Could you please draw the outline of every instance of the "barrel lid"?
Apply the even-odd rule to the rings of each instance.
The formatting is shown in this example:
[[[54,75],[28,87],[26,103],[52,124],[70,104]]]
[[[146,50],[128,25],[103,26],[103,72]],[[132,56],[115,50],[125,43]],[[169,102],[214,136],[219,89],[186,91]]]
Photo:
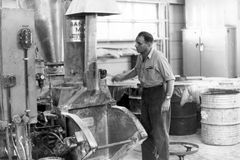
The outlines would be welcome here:
[[[240,92],[239,90],[229,89],[221,89],[215,88],[211,88],[206,92],[202,94],[207,95],[228,95],[235,94],[239,94]]]

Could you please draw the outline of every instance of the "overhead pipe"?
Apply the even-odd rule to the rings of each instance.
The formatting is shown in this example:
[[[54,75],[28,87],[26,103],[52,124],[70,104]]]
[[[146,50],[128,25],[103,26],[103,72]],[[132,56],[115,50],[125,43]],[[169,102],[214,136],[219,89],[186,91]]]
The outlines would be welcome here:
[[[35,26],[37,37],[37,46],[41,55],[46,62],[54,62],[52,63],[60,62],[62,57],[63,49],[63,4],[62,0],[18,0],[18,4],[20,8],[27,9],[33,9],[35,14]]]

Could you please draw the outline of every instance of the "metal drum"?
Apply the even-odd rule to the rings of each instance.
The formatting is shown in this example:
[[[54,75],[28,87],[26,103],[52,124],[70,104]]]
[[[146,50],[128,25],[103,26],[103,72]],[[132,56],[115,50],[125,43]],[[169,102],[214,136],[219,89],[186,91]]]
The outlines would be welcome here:
[[[239,143],[240,139],[240,134],[239,130],[240,126],[240,95],[238,91],[230,90],[214,90],[206,93],[202,95],[201,114],[202,119],[201,122],[201,131],[202,141],[207,144],[214,145],[231,145]]]
[[[194,134],[197,130],[197,104],[194,102],[188,102],[181,106],[182,91],[186,89],[187,86],[188,88],[188,84],[184,85],[179,85],[175,86],[174,93],[171,100],[171,115],[170,134],[173,135],[187,135]]]
[[[171,117],[170,134],[173,135],[187,135],[194,134],[197,130],[197,108],[196,103],[190,102],[192,103],[185,103],[182,107],[180,104],[180,100],[174,96],[173,96],[171,100]]]

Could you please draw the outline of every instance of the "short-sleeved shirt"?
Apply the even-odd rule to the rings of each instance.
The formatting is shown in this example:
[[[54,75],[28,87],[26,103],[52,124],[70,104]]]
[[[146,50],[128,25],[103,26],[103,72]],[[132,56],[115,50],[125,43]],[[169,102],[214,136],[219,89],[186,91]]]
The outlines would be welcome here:
[[[137,72],[138,77],[141,84],[144,88],[155,87],[153,86],[161,85],[165,82],[169,80],[174,80],[175,78],[172,69],[163,53],[160,52],[153,48],[152,48],[144,62],[141,54],[138,56],[136,64],[135,69]]]

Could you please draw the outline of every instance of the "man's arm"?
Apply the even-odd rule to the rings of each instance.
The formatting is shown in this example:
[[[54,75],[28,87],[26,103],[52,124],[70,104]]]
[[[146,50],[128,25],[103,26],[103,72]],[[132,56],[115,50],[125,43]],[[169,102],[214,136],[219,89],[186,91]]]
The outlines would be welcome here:
[[[137,72],[135,68],[133,68],[133,69],[124,73],[120,74],[118,74],[112,77],[112,81],[114,82],[115,80],[116,82],[125,80],[133,78],[137,75]]]
[[[164,111],[168,111],[170,107],[171,98],[173,93],[174,87],[174,80],[170,80],[166,81],[167,83],[166,89],[165,100],[163,101],[162,108],[162,112]]]
[[[167,100],[169,96],[171,98],[173,93],[174,87],[174,80],[169,80],[167,81],[166,92],[166,97],[165,97]]]

